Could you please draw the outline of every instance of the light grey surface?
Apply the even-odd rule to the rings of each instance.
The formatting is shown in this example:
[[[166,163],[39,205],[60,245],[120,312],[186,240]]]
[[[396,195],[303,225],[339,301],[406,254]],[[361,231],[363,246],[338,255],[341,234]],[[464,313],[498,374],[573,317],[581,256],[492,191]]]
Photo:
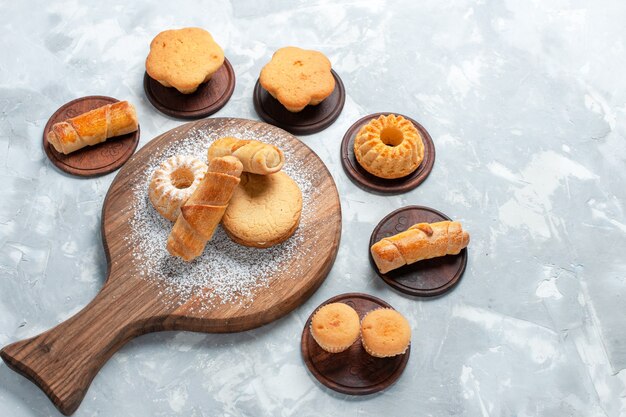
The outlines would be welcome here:
[[[257,330],[228,336],[170,332],[144,336],[129,343],[99,371],[76,416],[348,415],[575,416],[626,416],[626,259],[625,169],[626,165],[626,33],[623,26],[626,4],[621,0],[531,2],[505,1],[345,2],[258,2],[253,0],[226,2],[101,2],[0,2],[0,346],[37,334],[71,316],[92,299],[104,281],[105,263],[99,232],[101,204],[115,173],[95,179],[77,179],[58,173],[41,149],[41,132],[48,117],[63,103],[83,95],[100,94],[129,100],[137,106],[142,133],[140,145],[183,122],[160,115],[147,101],[142,90],[143,65],[151,38],[163,29],[187,26],[206,27],[222,46],[238,77],[233,99],[216,115],[256,119],[251,98],[257,74],[276,48],[290,44],[325,51],[345,84],[347,95],[344,112],[327,131],[301,138],[328,164],[340,191],[344,220],[341,247],[331,275],[309,301],[285,318]],[[313,308],[330,296],[349,291],[369,292],[388,301],[408,317],[414,330],[411,359],[400,381],[384,393],[363,398],[341,396],[318,385],[308,373],[300,358],[299,339],[304,321]],[[427,204],[462,222],[472,235],[468,268],[457,289],[436,300],[413,300],[392,291],[377,278],[367,262],[367,244],[374,225],[388,212],[408,204]],[[414,117],[430,131],[438,153],[432,176],[415,191],[396,197],[376,196],[357,189],[341,171],[338,148],[344,131],[359,117],[378,111],[394,111]],[[60,415],[41,391],[2,364],[0,368],[0,416]]]

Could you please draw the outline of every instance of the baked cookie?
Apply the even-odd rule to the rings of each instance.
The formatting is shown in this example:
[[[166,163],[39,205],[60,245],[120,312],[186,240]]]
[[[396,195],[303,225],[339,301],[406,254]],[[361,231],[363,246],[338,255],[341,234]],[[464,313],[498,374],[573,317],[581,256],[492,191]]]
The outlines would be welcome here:
[[[270,247],[280,243],[292,236],[299,224],[302,207],[302,194],[297,184],[283,171],[268,175],[261,175],[246,173],[242,174],[240,183],[233,195],[222,219],[222,225],[231,239],[240,245],[262,248]]]
[[[224,61],[224,53],[222,49],[213,39],[210,33],[200,28],[184,28],[177,30],[167,30],[158,34],[152,41],[150,45],[150,52],[146,60],[146,70],[149,76],[166,87],[173,87],[184,94],[194,93],[200,84],[208,81],[211,77],[222,65]]]
[[[390,179],[405,177],[416,170],[424,158],[424,145],[421,135],[412,122],[401,116],[390,114],[373,119],[359,130],[354,141],[354,151],[358,164],[371,174],[381,178]]]
[[[331,72],[331,64],[327,57],[320,52],[293,47],[284,47],[275,52],[270,62],[263,67],[259,79],[261,86],[275,98],[288,110],[292,112],[298,112],[302,110],[308,105],[317,105],[331,94],[335,87],[335,80]]]

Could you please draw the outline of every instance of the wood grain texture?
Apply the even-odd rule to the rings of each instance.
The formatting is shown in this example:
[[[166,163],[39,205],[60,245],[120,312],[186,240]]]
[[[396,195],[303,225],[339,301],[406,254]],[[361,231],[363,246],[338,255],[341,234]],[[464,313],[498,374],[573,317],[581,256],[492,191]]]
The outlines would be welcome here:
[[[432,208],[420,206],[407,206],[394,211],[382,219],[372,232],[368,249],[370,263],[379,276],[391,287],[406,294],[417,296],[433,296],[440,295],[450,290],[458,283],[464,272],[467,264],[467,248],[464,248],[458,255],[450,255],[419,261],[388,272],[383,275],[377,268],[369,249],[373,244],[384,238],[403,232],[413,225],[421,222],[432,223],[451,219],[444,214]]]
[[[137,131],[115,137],[109,138],[105,141],[94,146],[88,146],[66,155],[57,151],[47,140],[47,135],[53,125],[105,105],[118,102],[115,98],[104,96],[86,96],[68,102],[55,111],[46,124],[43,133],[43,148],[50,161],[59,169],[69,174],[82,177],[92,177],[107,174],[119,168],[132,156],[139,142],[140,132],[139,125]]]
[[[150,332],[165,330],[184,330],[213,333],[242,331],[260,326],[282,317],[306,300],[321,284],[330,270],[336,256],[341,232],[341,210],[336,186],[326,167],[315,153],[290,134],[267,124],[241,119],[217,118],[188,123],[161,135],[144,146],[122,169],[111,184],[103,204],[101,227],[108,268],[108,276],[104,286],[95,299],[76,315],[43,334],[6,346],[0,354],[9,367],[30,379],[44,391],[62,413],[69,415],[78,407],[96,373],[111,355],[133,337]],[[251,305],[246,307],[238,304],[212,305],[197,308],[203,303],[202,299],[180,300],[175,292],[163,292],[158,280],[141,278],[139,273],[142,268],[133,261],[134,246],[124,238],[130,235],[129,221],[133,214],[132,184],[145,174],[147,164],[152,155],[160,156],[170,142],[184,139],[191,129],[204,129],[214,132],[241,128],[261,139],[266,134],[282,135],[291,147],[290,157],[299,160],[305,170],[312,172],[312,185],[319,192],[313,202],[311,218],[302,231],[304,238],[299,248],[312,256],[294,257],[269,281],[269,287],[258,290]]]
[[[405,354],[387,358],[377,358],[368,354],[362,346],[360,339],[345,351],[338,353],[330,353],[323,350],[315,341],[310,332],[311,321],[314,314],[318,309],[327,304],[337,302],[345,303],[356,310],[361,320],[367,312],[379,308],[394,308],[379,298],[367,294],[357,293],[346,293],[334,297],[324,302],[313,311],[305,324],[301,339],[301,350],[303,359],[312,375],[323,385],[338,392],[353,395],[367,395],[382,391],[397,381],[405,368],[410,356],[410,345]]]
[[[407,192],[419,186],[428,176],[433,169],[435,158],[435,149],[433,140],[425,128],[416,121],[407,116],[396,113],[392,114],[400,115],[406,119],[412,122],[421,135],[424,143],[424,159],[414,172],[404,177],[396,179],[386,179],[374,176],[361,167],[356,158],[354,152],[354,140],[359,130],[373,119],[383,115],[388,115],[393,113],[386,112],[371,114],[360,119],[351,126],[346,132],[343,138],[341,146],[341,160],[344,171],[352,182],[361,188],[367,191],[379,194],[398,194]]]
[[[286,130],[294,134],[305,135],[316,133],[325,129],[332,124],[340,115],[345,102],[345,89],[342,80],[334,70],[331,70],[336,82],[335,88],[331,95],[317,105],[308,105],[302,111],[295,113],[288,111],[283,105],[261,86],[258,79],[254,88],[253,99],[255,110],[261,119],[271,124]]]
[[[208,82],[201,84],[195,92],[190,94],[183,94],[172,87],[166,87],[150,77],[146,72],[144,76],[144,90],[150,103],[161,112],[172,117],[182,119],[198,119],[210,116],[226,105],[234,91],[236,80],[235,73],[229,61],[225,58],[224,63],[211,78]]]

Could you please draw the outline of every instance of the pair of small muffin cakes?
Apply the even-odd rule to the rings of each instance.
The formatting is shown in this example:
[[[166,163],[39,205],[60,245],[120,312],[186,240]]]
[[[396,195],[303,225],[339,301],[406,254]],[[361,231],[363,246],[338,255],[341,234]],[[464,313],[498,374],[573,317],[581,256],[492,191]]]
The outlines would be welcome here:
[[[409,346],[411,335],[411,328],[407,320],[396,310],[389,308],[381,308],[370,311],[360,320],[357,311],[345,303],[337,302],[324,305],[315,313],[311,321],[310,331],[313,338],[322,349],[330,353],[338,353],[349,349],[360,337],[364,350],[373,357],[383,358],[404,354]]]
[[[266,248],[283,242],[293,235],[299,225],[302,206],[302,195],[297,183],[281,170],[284,164],[284,153],[278,147],[255,140],[244,140],[232,137],[224,137],[213,142],[207,152],[208,164],[194,157],[178,155],[165,160],[154,172],[149,187],[149,199],[156,210],[165,218],[175,223],[167,240],[167,250],[172,255],[190,261],[201,255],[204,249],[220,222],[229,237],[238,244],[259,248]]]
[[[173,87],[183,94],[192,94],[203,83],[207,83],[224,62],[224,51],[214,40],[209,32],[200,28],[184,28],[175,30],[167,30],[160,33],[151,42],[149,54],[146,61],[146,70],[149,76],[166,87]],[[320,52],[293,47],[285,47],[276,51],[268,64],[263,67],[260,76],[260,84],[290,112],[300,112],[308,105],[317,105],[330,95],[335,87],[335,80],[331,72],[331,64],[327,57]]]

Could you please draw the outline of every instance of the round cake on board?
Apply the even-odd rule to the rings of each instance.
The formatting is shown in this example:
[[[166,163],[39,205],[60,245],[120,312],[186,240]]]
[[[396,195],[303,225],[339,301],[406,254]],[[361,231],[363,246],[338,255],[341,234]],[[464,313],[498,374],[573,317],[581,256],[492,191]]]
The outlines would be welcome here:
[[[222,219],[222,226],[230,238],[241,245],[260,248],[267,248],[281,243],[288,239],[294,233],[298,226],[302,209],[302,194],[297,183],[282,171],[269,175],[262,175],[243,173],[238,187],[236,188]]]

